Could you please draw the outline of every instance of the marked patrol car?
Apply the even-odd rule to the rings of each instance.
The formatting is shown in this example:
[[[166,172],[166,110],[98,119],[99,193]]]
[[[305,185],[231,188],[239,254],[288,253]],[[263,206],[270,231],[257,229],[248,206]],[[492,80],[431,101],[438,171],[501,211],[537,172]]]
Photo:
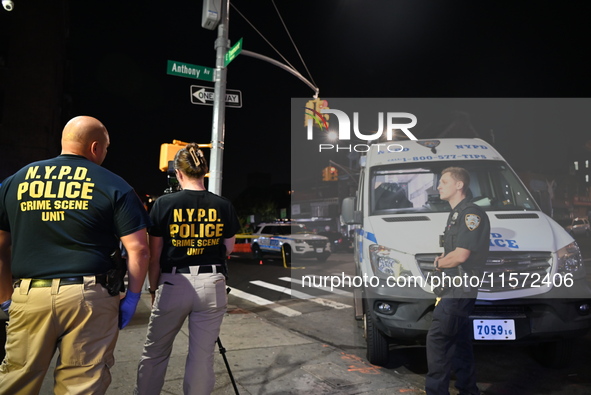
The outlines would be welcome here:
[[[388,362],[389,342],[417,344],[423,342],[431,324],[435,298],[427,279],[434,269],[433,260],[444,251],[439,242],[450,210],[449,203],[441,200],[437,188],[442,170],[451,166],[463,167],[470,173],[473,201],[487,212],[491,223],[490,251],[481,276],[469,283],[479,289],[475,310],[472,316],[474,340],[488,344],[526,342],[538,343],[538,358],[543,365],[556,367],[564,365],[570,360],[573,338],[584,335],[591,327],[591,294],[578,244],[564,229],[543,212],[511,167],[491,145],[481,139],[437,139],[439,140],[396,141],[389,145],[373,144],[361,161],[360,181],[356,197],[345,198],[341,214],[346,223],[358,225],[354,255],[357,275],[373,280],[371,284],[363,284],[354,290],[356,319],[364,319],[368,359],[372,364],[383,365]]]
[[[285,265],[290,264],[292,256],[295,258],[315,258],[321,262],[325,262],[331,254],[330,243],[327,237],[310,233],[304,225],[285,222],[281,223],[263,223],[257,226],[252,236],[253,239],[251,247],[254,259],[260,260],[264,254],[281,254]]]

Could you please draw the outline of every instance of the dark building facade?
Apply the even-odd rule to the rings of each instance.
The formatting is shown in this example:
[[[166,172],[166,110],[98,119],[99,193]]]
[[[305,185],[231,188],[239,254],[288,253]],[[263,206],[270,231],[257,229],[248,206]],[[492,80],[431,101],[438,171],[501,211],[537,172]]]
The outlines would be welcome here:
[[[67,69],[66,53],[68,34],[68,9],[66,0],[14,0],[14,9],[9,12],[0,8],[0,181],[27,163],[57,155],[60,151],[60,136],[64,123],[68,119],[67,102],[65,92]]]

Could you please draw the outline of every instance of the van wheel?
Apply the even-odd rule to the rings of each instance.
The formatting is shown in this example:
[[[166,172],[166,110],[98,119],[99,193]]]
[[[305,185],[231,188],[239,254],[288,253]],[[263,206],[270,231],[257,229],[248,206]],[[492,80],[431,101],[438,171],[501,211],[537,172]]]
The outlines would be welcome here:
[[[570,364],[573,351],[573,347],[574,343],[572,339],[564,339],[562,340],[538,344],[534,352],[534,357],[542,366],[556,369],[565,367]]]
[[[255,244],[251,246],[252,254],[253,259],[258,261],[262,260],[263,256],[262,252],[258,244]]]
[[[283,259],[284,267],[291,267],[292,250],[291,249],[290,245],[286,244],[282,244],[281,251]]]
[[[389,357],[389,347],[388,340],[378,329],[373,321],[367,302],[365,304],[365,310],[363,318],[364,320],[364,333],[367,345],[367,359],[372,365],[384,366],[388,363]]]

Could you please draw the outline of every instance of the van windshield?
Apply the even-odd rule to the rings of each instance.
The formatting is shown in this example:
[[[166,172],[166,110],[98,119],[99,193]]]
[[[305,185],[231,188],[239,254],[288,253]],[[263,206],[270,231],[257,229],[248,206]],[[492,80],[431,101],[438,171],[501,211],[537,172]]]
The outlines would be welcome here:
[[[370,199],[371,215],[379,215],[397,213],[441,212],[451,211],[448,202],[440,200],[437,188],[442,169],[452,166],[462,166],[470,173],[470,188],[473,197],[472,201],[487,211],[532,210],[539,210],[537,204],[522,183],[506,163],[495,161],[464,161],[462,162],[443,162],[421,163],[419,168],[416,163],[377,166],[372,168],[370,184]]]

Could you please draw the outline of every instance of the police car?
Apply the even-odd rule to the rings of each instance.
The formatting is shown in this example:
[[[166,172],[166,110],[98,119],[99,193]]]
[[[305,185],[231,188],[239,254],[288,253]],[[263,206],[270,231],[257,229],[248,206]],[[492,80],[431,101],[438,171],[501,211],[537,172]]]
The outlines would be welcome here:
[[[251,247],[254,259],[260,260],[264,254],[276,254],[282,256],[285,264],[290,264],[292,256],[295,258],[315,258],[321,262],[326,261],[331,254],[330,243],[327,237],[310,233],[304,225],[285,222],[280,223],[263,223],[257,226],[252,236],[253,239]]]
[[[581,217],[573,219],[572,224],[571,224],[565,228],[573,237],[576,236],[584,235],[588,237],[591,236],[591,227],[588,219]]]

